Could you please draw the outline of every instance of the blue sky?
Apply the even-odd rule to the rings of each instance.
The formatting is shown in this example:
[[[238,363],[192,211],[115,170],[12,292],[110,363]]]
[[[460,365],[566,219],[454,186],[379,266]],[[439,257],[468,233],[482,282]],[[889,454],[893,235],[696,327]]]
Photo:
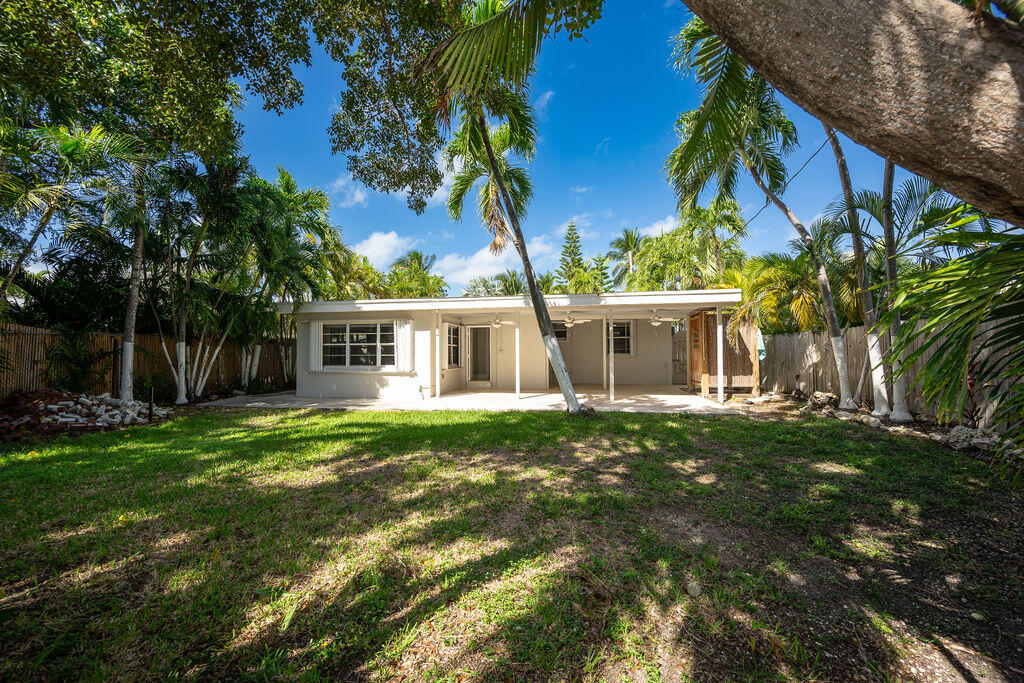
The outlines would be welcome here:
[[[687,9],[677,0],[609,0],[601,20],[580,40],[549,40],[542,49],[531,97],[538,113],[540,138],[536,159],[530,168],[536,194],[523,224],[536,270],[545,272],[555,265],[566,223],[575,218],[588,256],[607,250],[609,241],[625,227],[639,227],[650,234],[673,227],[676,201],[662,174],[663,161],[676,142],[673,126],[678,114],[699,104],[696,84],[678,77],[669,65],[669,39],[689,19]],[[498,258],[487,254],[488,237],[468,204],[461,223],[452,223],[444,209],[445,187],[440,190],[422,216],[409,211],[403,197],[382,195],[353,182],[345,167],[345,157],[331,154],[327,128],[342,85],[339,68],[320,52],[309,69],[299,72],[305,86],[304,103],[280,116],[263,110],[258,99],[253,97],[238,117],[244,126],[245,150],[262,176],[273,178],[279,164],[292,172],[301,186],[318,186],[331,193],[331,215],[346,240],[383,268],[404,251],[414,248],[438,256],[436,271],[448,278],[451,295],[458,295],[467,281],[478,275],[492,275],[519,264],[513,249]],[[809,223],[840,191],[834,158],[827,144],[788,187],[784,197],[800,218]],[[744,247],[750,254],[782,249],[795,232],[775,207],[767,207],[750,222]],[[788,161],[794,173],[826,139],[819,122],[787,101],[789,112],[799,130],[801,146]],[[875,154],[843,138],[855,187],[880,187],[883,162]],[[749,180],[739,188],[738,198],[748,220],[764,205],[764,197]]]

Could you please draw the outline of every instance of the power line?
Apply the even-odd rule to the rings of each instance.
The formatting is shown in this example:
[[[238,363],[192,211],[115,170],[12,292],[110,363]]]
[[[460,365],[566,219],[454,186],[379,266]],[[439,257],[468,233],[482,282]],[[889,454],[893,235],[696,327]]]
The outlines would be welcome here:
[[[784,184],[778,194],[782,194],[786,190],[788,186],[806,167],[810,162],[824,147],[828,142],[827,138],[819,147],[789,179]],[[749,219],[744,222],[744,229],[769,205],[770,200],[766,198],[765,204]]]

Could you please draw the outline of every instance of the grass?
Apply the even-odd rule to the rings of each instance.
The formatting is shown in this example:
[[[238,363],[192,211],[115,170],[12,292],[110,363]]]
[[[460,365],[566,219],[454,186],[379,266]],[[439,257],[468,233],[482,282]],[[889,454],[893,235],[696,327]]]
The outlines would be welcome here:
[[[1024,584],[1020,569],[1021,499],[981,465],[933,444],[822,418],[768,421],[737,417],[607,414],[575,420],[556,413],[202,412],[161,425],[25,445],[0,456],[0,678],[266,678],[419,680],[534,679],[642,680],[897,678],[930,677],[913,672],[1020,671]]]

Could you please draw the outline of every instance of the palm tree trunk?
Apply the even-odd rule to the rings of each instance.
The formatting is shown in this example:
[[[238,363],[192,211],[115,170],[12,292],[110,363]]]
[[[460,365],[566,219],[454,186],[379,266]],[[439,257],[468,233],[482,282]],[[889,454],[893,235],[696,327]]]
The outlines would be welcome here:
[[[177,355],[176,383],[177,387],[176,405],[181,405],[188,402],[186,373],[187,369],[186,336],[187,326],[187,297],[191,283],[191,278],[195,262],[207,229],[207,223],[204,219],[201,229],[191,250],[184,270],[181,297],[178,310],[175,348]]]
[[[886,159],[883,176],[882,219],[886,259],[886,278],[888,282],[888,292],[893,295],[898,282],[898,270],[892,208],[892,201],[894,178],[894,164]],[[906,399],[907,377],[901,373],[902,365],[899,355],[895,354],[891,359],[893,375],[893,410],[889,417],[891,422],[911,422],[914,418],[909,411]],[[893,318],[889,334],[893,340],[900,335],[901,325],[900,316],[897,311]]]
[[[131,266],[122,345],[121,374],[119,398],[124,402],[133,401],[134,359],[134,344],[142,269],[142,263],[146,223],[145,218],[145,198],[143,190],[140,185],[144,167],[138,173],[135,189],[136,208],[138,213],[136,226],[134,231],[131,255]]]
[[[505,207],[506,214],[511,222],[513,231],[513,243],[523,262],[525,278],[548,358],[566,402],[568,410],[571,414],[580,414],[582,409],[574,390],[553,327],[546,304],[538,286],[517,216],[504,183],[498,171],[498,165],[490,140],[486,122],[482,114],[477,114],[477,124],[481,131],[490,166],[491,173],[500,190]]]
[[[7,304],[7,295],[14,278],[29,255],[34,247],[35,243],[44,231],[51,219],[56,209],[56,205],[50,204],[44,212],[31,238],[25,247],[21,251],[5,278],[0,289],[0,310],[6,308]]]
[[[806,246],[814,261],[817,272],[817,279],[822,301],[824,316],[829,333],[840,383],[840,409],[856,409],[856,405],[853,401],[848,372],[848,366],[842,334],[839,324],[831,288],[824,263],[817,256],[812,239],[804,226],[786,204],[767,187],[760,176],[754,168],[746,166],[757,185],[766,196],[789,220]]]
[[[874,309],[872,294],[869,288],[865,249],[859,223],[858,213],[854,206],[853,187],[846,159],[838,137],[832,127],[822,123],[835,156],[842,188],[847,207],[847,217],[853,245],[858,294],[864,318],[867,353],[871,366],[873,401],[872,415],[880,417],[890,414],[886,388],[884,366],[884,357],[876,329],[877,319]]]

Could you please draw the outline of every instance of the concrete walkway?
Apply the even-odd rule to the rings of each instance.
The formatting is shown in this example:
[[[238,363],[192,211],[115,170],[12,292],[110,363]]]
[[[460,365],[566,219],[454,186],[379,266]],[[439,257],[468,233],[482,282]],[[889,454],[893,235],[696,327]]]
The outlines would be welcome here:
[[[373,410],[470,410],[503,411],[509,410],[544,411],[565,410],[565,404],[560,392],[522,392],[520,400],[512,392],[485,391],[466,391],[446,394],[439,398],[384,399],[334,398],[301,398],[290,392],[228,398],[204,404],[210,406],[281,409]],[[582,402],[599,411],[666,413],[684,412],[701,414],[730,415],[742,414],[739,410],[719,404],[706,398],[685,392],[675,386],[615,386],[616,396],[614,401],[610,401],[606,392],[600,386],[577,386],[577,394]]]

